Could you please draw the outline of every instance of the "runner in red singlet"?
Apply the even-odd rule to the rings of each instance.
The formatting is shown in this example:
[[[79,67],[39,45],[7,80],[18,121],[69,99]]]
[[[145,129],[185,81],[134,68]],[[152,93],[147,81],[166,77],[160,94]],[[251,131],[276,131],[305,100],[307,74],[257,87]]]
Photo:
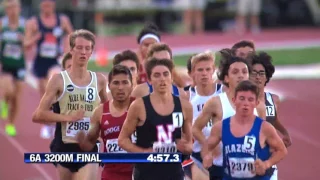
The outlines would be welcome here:
[[[137,52],[137,54],[139,58],[140,63],[139,72],[138,84],[144,83],[147,82],[147,76],[146,72],[144,68],[144,63],[147,58],[147,55],[149,46],[155,43],[159,43],[161,41],[161,37],[157,26],[152,23],[149,23],[141,30],[137,38],[137,42],[139,45],[139,49]]]
[[[103,141],[105,145],[104,151],[108,153],[120,153],[126,152],[118,146],[118,137],[122,127],[127,115],[127,110],[132,102],[135,100],[130,96],[132,89],[132,76],[130,70],[125,66],[120,65],[116,65],[110,72],[108,78],[109,86],[113,99],[105,103],[100,105],[94,112],[91,118],[90,128],[88,133],[86,134],[83,132],[78,133],[77,138],[80,146],[84,151],[88,151],[93,148],[100,134]],[[133,166],[130,164],[105,164],[102,171],[101,180],[131,180],[132,176]]]

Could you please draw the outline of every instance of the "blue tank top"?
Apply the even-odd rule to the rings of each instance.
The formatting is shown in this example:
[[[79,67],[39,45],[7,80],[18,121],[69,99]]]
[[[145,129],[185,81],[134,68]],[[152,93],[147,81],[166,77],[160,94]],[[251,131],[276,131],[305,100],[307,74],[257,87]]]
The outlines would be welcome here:
[[[57,22],[55,26],[50,28],[46,27],[42,22],[40,16],[37,17],[37,21],[40,34],[41,32],[41,37],[39,41],[37,43],[37,51],[36,60],[47,59],[51,59],[55,60],[59,57],[62,52],[61,44],[62,38],[64,33],[61,27],[61,22],[59,14],[56,14],[56,22]]]
[[[270,180],[272,173],[267,173],[263,176],[258,176],[251,172],[254,170],[254,163],[257,158],[261,159],[262,161],[267,160],[271,156],[270,149],[268,145],[262,149],[259,140],[261,125],[263,121],[260,117],[256,117],[252,128],[248,134],[243,137],[234,137],[231,131],[230,127],[231,117],[230,117],[222,121],[222,134],[223,154],[223,158],[224,176],[223,180],[237,180],[241,179],[250,180]]]
[[[179,96],[179,92],[178,87],[172,84],[172,88],[173,90],[172,94],[176,96]],[[153,88],[152,85],[147,82],[147,84],[149,87],[149,92],[152,93],[153,92]]]

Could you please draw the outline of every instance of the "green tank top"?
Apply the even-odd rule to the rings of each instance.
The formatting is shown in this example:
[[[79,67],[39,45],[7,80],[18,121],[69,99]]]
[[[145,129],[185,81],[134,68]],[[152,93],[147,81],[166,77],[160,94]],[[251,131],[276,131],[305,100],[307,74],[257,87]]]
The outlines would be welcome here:
[[[25,66],[24,55],[23,49],[22,38],[25,32],[25,19],[22,17],[19,18],[19,26],[14,30],[12,30],[9,26],[9,20],[6,16],[1,19],[1,24],[2,28],[0,32],[1,41],[1,45],[0,58],[1,62],[4,67],[13,68],[21,68]]]

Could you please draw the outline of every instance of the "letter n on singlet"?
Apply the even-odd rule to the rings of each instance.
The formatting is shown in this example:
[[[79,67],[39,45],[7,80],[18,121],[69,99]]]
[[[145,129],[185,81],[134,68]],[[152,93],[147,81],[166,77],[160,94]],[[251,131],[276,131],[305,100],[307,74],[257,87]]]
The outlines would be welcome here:
[[[158,142],[171,143],[172,143],[172,135],[175,129],[173,125],[167,125],[167,131],[165,130],[164,125],[158,125],[157,127],[156,125],[157,131],[157,136]]]

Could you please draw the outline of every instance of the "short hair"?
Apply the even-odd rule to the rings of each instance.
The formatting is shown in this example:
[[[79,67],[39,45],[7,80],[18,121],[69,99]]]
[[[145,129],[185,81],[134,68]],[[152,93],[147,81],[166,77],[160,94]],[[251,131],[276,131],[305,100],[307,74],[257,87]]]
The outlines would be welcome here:
[[[164,66],[168,68],[171,74],[172,74],[173,68],[174,70],[174,65],[172,61],[172,60],[167,59],[163,59],[151,58],[150,60],[146,61],[145,66],[146,71],[148,79],[150,80],[151,78],[152,70],[157,66]]]
[[[250,73],[251,73],[252,67],[250,63],[246,60],[242,58],[236,56],[232,53],[233,51],[229,49],[221,49],[223,50],[219,51],[221,55],[220,63],[219,68],[218,74],[218,79],[223,82],[223,84],[229,87],[229,84],[224,81],[226,75],[227,77],[229,70],[230,66],[234,63],[237,62],[241,62],[247,65],[249,72]]]
[[[140,44],[140,41],[143,36],[147,34],[152,34],[158,37],[160,41],[161,39],[161,38],[160,34],[159,29],[154,23],[148,22],[140,32],[137,38],[137,43]]]
[[[133,61],[134,62],[135,62],[137,69],[138,69],[140,65],[138,57],[136,53],[130,50],[126,50],[121,52],[117,54],[116,54],[113,60],[113,66],[117,65],[124,61],[129,60]]]
[[[75,46],[75,42],[76,38],[81,37],[89,41],[91,41],[92,45],[92,49],[94,48],[95,44],[95,35],[91,32],[88,30],[82,29],[78,29],[80,30],[77,30],[73,32],[69,35],[69,44],[72,50]]]
[[[152,44],[149,49],[148,51],[147,58],[151,58],[154,54],[154,53],[162,51],[168,51],[170,55],[171,60],[172,58],[172,51],[171,49],[167,44],[163,43],[154,43],[156,44]]]
[[[8,5],[8,4],[12,3],[16,3],[17,5],[21,6],[21,4],[20,0],[3,0],[2,3],[0,3],[2,6],[6,8]]]
[[[255,46],[253,42],[248,40],[243,40],[241,41],[240,41],[236,43],[232,46],[232,50],[237,50],[239,48],[245,47],[249,47],[253,49],[254,50],[255,50]]]
[[[71,60],[72,56],[70,52],[67,53],[66,52],[63,56],[62,61],[62,68],[65,69],[66,69],[66,63],[70,58]]]
[[[275,68],[273,64],[272,63],[272,57],[265,52],[261,52],[257,54],[254,54],[252,57],[252,66],[256,64],[261,64],[265,69],[266,76],[267,80],[265,84],[265,85],[269,82],[273,75],[275,71]]]
[[[237,86],[235,89],[235,97],[236,97],[238,92],[250,91],[256,95],[256,98],[258,98],[259,94],[259,90],[258,86],[249,80],[243,80],[245,81],[241,81]]]
[[[132,83],[132,75],[130,70],[126,66],[120,65],[115,65],[111,70],[108,75],[108,82],[110,83],[113,79],[114,76],[120,74],[128,75],[129,77],[130,82]]]
[[[192,70],[194,68],[196,63],[203,61],[212,61],[214,64],[215,58],[214,54],[210,51],[205,51],[207,52],[200,53],[192,57],[191,62],[191,66]]]
[[[192,63],[191,63],[193,56],[197,55],[198,54],[193,54],[188,58],[187,63],[187,69],[188,73],[191,73],[192,71]]]

